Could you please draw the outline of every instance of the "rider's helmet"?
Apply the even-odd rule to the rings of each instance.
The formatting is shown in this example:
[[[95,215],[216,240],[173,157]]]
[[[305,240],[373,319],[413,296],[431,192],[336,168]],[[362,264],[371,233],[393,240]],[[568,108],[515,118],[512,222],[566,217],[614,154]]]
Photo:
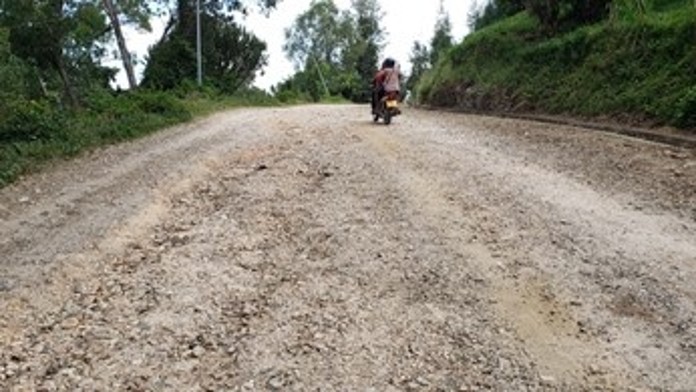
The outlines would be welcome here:
[[[382,69],[389,68],[393,68],[395,65],[395,60],[391,58],[387,58],[383,61],[382,65]]]

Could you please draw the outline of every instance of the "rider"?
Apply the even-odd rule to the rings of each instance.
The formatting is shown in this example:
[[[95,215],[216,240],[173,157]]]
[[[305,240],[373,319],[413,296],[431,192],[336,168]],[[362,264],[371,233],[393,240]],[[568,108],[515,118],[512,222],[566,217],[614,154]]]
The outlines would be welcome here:
[[[372,109],[374,113],[377,107],[377,103],[388,93],[396,93],[398,97],[400,90],[400,66],[392,58],[388,58],[383,61],[381,69],[376,74],[373,80]]]

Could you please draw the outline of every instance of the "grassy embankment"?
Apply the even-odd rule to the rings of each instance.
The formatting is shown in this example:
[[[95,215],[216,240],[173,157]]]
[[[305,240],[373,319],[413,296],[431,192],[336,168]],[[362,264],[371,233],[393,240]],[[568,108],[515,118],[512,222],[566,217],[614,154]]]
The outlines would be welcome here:
[[[23,101],[6,111],[10,114],[0,119],[0,188],[10,183],[19,177],[55,160],[74,156],[81,152],[102,146],[139,137],[167,127],[219,110],[243,106],[265,106],[278,104],[275,99],[261,92],[253,91],[229,97],[193,92],[182,94],[146,91],[140,91],[133,93],[112,94],[106,92],[89,96],[79,110],[60,109],[45,102]]]
[[[670,125],[691,130],[696,129],[696,8],[691,0],[662,1],[663,6],[655,6],[648,12],[637,16],[614,13],[607,19],[598,23],[560,32],[550,39],[541,33],[537,21],[524,11],[474,33],[447,53],[443,60],[421,80],[416,95],[422,103],[442,107],[455,107],[463,110],[557,114],[594,118],[611,118],[626,122],[656,125]]]

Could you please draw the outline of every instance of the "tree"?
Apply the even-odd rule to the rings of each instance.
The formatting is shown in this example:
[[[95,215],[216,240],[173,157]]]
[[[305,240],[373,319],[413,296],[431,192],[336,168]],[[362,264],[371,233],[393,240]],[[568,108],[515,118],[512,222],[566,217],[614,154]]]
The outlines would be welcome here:
[[[299,15],[291,27],[285,31],[286,42],[283,48],[287,55],[295,65],[297,72],[293,82],[285,84],[285,88],[291,87],[309,95],[315,101],[320,99],[322,95],[328,94],[332,95],[340,93],[347,97],[351,96],[355,83],[359,84],[355,64],[360,53],[350,49],[353,43],[359,41],[355,28],[355,24],[350,12],[340,12],[332,0],[313,0],[308,10]]]
[[[103,77],[109,74],[108,70],[98,64],[98,59],[103,53],[103,45],[107,30],[104,18],[92,0],[0,0],[0,26],[8,29],[11,53],[37,68],[41,86],[50,85],[55,76],[60,80],[66,99],[71,106],[78,106],[78,97],[75,81],[83,81],[88,85],[93,82],[87,79],[94,77]]]
[[[208,0],[204,4],[201,17],[203,48],[202,52],[205,69],[206,80],[226,92],[233,92],[241,86],[251,82],[255,74],[265,62],[264,53],[267,45],[234,22],[234,16],[226,11],[233,9],[242,9],[242,4],[237,1]],[[196,75],[196,14],[195,1],[180,0],[162,39],[152,48],[144,74],[143,84],[149,87],[164,89],[173,89],[186,80],[194,80]]]
[[[245,15],[254,7],[265,13],[270,12],[282,0],[200,0],[202,10],[203,60],[207,79],[229,91],[249,82],[253,75],[265,62],[263,55],[266,45],[235,23],[233,11]],[[149,17],[160,13],[160,6],[171,6],[169,21],[158,43],[150,50],[148,63],[145,70],[143,83],[151,87],[172,88],[178,85],[184,80],[194,78],[196,73],[196,0],[115,0],[122,4],[121,11],[128,20],[137,23],[139,27],[149,29]],[[223,79],[230,81],[235,88],[231,88]]]
[[[345,53],[348,40],[353,32],[350,20],[342,16],[333,0],[313,0],[308,10],[299,15],[291,27],[285,31],[286,43],[283,48],[287,55],[294,63],[298,69],[309,63],[322,62],[338,66],[341,62],[341,55]]]
[[[430,54],[427,46],[416,41],[413,45],[410,57],[410,61],[412,65],[412,69],[406,83],[406,90],[415,91],[415,88],[422,76],[430,67]]]
[[[449,16],[444,9],[443,4],[441,0],[439,13],[437,22],[436,22],[434,35],[431,41],[430,60],[431,64],[436,65],[441,55],[453,46],[453,40],[451,32],[452,28]]]
[[[323,91],[333,95],[340,95],[355,102],[367,102],[370,97],[368,85],[376,71],[385,34],[379,24],[381,13],[377,0],[353,0],[351,11],[340,11],[332,0],[314,0],[308,10],[301,14],[286,32],[286,42],[284,49],[288,57],[294,62],[297,72],[291,83],[283,83],[277,87],[281,90],[286,91],[292,89],[300,95],[306,93],[314,99],[319,99],[315,91]]]
[[[127,22],[136,23],[138,27],[149,31],[151,30],[149,20],[150,17],[153,13],[152,3],[145,0],[101,0],[101,3],[108,17],[115,36],[130,88],[135,89],[137,85],[132,59],[124,36],[122,30],[122,25],[120,17],[124,17]]]
[[[207,53],[206,60],[208,77],[212,79],[218,88],[225,92],[233,92],[242,86],[250,84],[256,73],[266,62],[266,58],[264,54],[266,50],[266,44],[251,33],[233,23],[222,23],[219,19],[217,24],[213,24],[212,39],[207,40],[213,42],[208,47]]]
[[[354,35],[355,39],[350,41],[349,50],[355,57],[353,60],[358,79],[366,83],[371,80],[376,72],[379,61],[379,54],[383,45],[384,33],[379,24],[382,14],[379,5],[376,0],[353,0],[352,5],[354,12],[355,31],[358,33]],[[367,102],[371,96],[368,89],[364,89],[355,96],[350,98],[354,101]]]
[[[262,12],[267,12],[276,7],[281,0],[201,0],[202,6],[210,12],[224,12],[228,13],[232,11],[239,11],[245,14],[249,12],[249,8],[256,5]],[[182,5],[193,8],[197,0],[176,0],[177,5],[181,6]]]
[[[62,56],[63,42],[67,34],[63,17],[63,1],[39,1],[35,2],[4,0],[1,5],[3,19],[2,24],[9,29],[9,40],[12,53],[22,59],[44,70],[50,69],[58,71],[64,85],[65,93],[71,103],[76,105],[76,97],[68,77]]]
[[[28,67],[23,61],[12,54],[10,50],[9,37],[9,30],[0,28],[0,117],[4,117],[7,114],[4,109],[7,103],[23,98],[27,95],[25,81],[28,71]]]

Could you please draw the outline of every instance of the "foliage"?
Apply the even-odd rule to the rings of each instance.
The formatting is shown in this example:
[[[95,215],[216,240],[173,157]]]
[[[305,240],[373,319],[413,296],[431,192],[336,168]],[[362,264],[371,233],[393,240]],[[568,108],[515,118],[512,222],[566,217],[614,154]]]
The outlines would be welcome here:
[[[441,2],[439,14],[435,27],[434,34],[430,44],[430,63],[434,65],[438,63],[439,57],[453,46],[452,28],[449,16],[445,11],[442,3]]]
[[[119,12],[119,15],[124,23],[134,25],[141,29],[148,31],[152,31],[150,19],[155,16],[161,16],[164,11],[164,4],[158,0],[112,0]],[[101,2],[104,0],[97,0]]]
[[[379,23],[381,12],[376,0],[353,0],[351,12],[341,12],[332,0],[314,0],[309,9],[298,17],[290,29],[286,30],[286,42],[284,49],[289,58],[293,60],[297,69],[296,74],[290,79],[276,86],[275,91],[281,101],[288,102],[307,100],[317,102],[328,96],[340,96],[354,102],[367,102],[370,97],[370,83],[376,71],[384,35]]]
[[[26,78],[30,68],[20,59],[13,55],[10,50],[9,39],[9,30],[0,28],[0,118],[7,114],[6,104],[12,101],[26,96],[27,92]]]
[[[357,80],[347,80],[347,85],[351,86],[349,91],[343,91],[341,95],[355,102],[369,102],[370,96],[367,89],[361,88],[361,81],[368,81],[373,78],[377,70],[377,66],[384,39],[384,33],[379,23],[382,16],[380,8],[376,0],[353,0],[352,5],[354,12],[353,21],[356,32],[348,49],[349,53],[345,56],[347,60],[344,66],[350,69],[352,65],[357,73],[348,74],[348,79],[352,76],[357,76]]]
[[[469,26],[473,31],[477,31],[483,28],[522,11],[525,9],[523,0],[489,0],[483,7],[479,8],[479,4],[474,3],[473,9],[469,15]]]
[[[425,75],[417,88],[424,102],[439,105],[454,105],[480,110],[518,110],[591,116],[612,116],[653,121],[657,123],[692,128],[696,125],[696,92],[696,55],[692,40],[696,33],[696,10],[689,4],[682,7],[666,7],[667,11],[648,11],[643,18],[612,18],[590,25],[584,25],[550,38],[538,35],[539,20],[523,12],[489,26],[469,36],[452,50],[440,65]]]
[[[194,0],[111,0],[112,9],[102,0],[0,0],[0,187],[47,161],[76,154],[85,149],[139,136],[213,110],[242,105],[268,105],[276,102],[271,96],[256,89],[247,88],[255,73],[264,62],[265,45],[234,22],[230,11],[245,12],[254,5],[267,12],[276,5],[277,0],[205,0],[206,50],[204,54],[209,84],[201,89],[188,80],[195,78],[194,59],[195,25]],[[110,84],[117,70],[102,66],[107,47],[114,38],[115,30],[114,18],[108,18],[105,9],[118,11],[118,21],[149,29],[149,19],[169,6],[173,6],[173,17],[162,44],[153,49],[150,67],[153,88],[126,92],[114,91]],[[162,88],[172,89],[163,93]]]
[[[696,86],[692,86],[677,100],[672,116],[672,122],[678,127],[696,129]]]
[[[273,105],[276,101],[267,94],[256,89],[244,89],[232,96],[211,89],[203,93],[196,91],[184,96],[178,96],[172,92],[163,92],[142,89],[134,92],[116,93],[105,90],[94,91],[85,99],[87,103],[83,110],[68,112],[41,101],[16,102],[12,116],[0,118],[0,188],[21,175],[55,159],[72,156],[86,149],[142,136],[167,126],[190,120],[194,116],[206,114],[211,111],[238,106],[261,105]]]
[[[103,54],[108,32],[104,15],[93,1],[81,0],[0,0],[0,28],[8,29],[11,53],[18,58],[35,67],[39,89],[32,92],[35,96],[49,96],[62,88],[61,100],[72,106],[78,106],[80,97],[77,91],[81,88],[91,88],[97,85],[105,86],[113,72],[98,62]]]
[[[427,46],[417,41],[413,44],[410,60],[412,66],[411,73],[406,82],[406,91],[414,92],[418,82],[430,67],[430,53]]]
[[[412,65],[411,73],[406,80],[405,86],[405,90],[413,94],[418,94],[416,87],[421,79],[433,65],[437,64],[441,56],[453,47],[453,40],[451,32],[451,25],[448,14],[445,11],[441,0],[438,18],[434,28],[434,34],[430,43],[430,47],[417,41],[414,42],[409,59]]]
[[[557,32],[560,20],[561,4],[561,0],[526,0],[526,8],[528,12],[537,18],[541,27],[542,27],[547,34],[552,35]]]
[[[341,56],[347,49],[349,41],[354,32],[347,14],[341,14],[333,0],[313,0],[308,10],[298,16],[291,28],[285,31],[286,43],[283,48],[296,67],[300,68],[311,62],[321,62],[337,66],[341,63]]]
[[[0,126],[0,143],[22,142],[38,140],[48,140],[61,137],[66,125],[65,118],[61,112],[54,107],[44,102],[20,100],[11,101],[5,108],[6,114]]]
[[[612,0],[576,0],[568,2],[566,6],[568,10],[564,20],[568,21],[572,26],[594,23],[603,19],[607,16],[611,7]],[[643,2],[649,0],[632,0]]]
[[[316,63],[314,68],[310,66],[302,70],[297,72],[289,79],[278,84],[274,89],[275,94],[280,101],[284,103],[311,102],[317,102],[321,101],[323,97],[337,93],[339,84],[337,78],[339,74],[330,72],[330,66],[322,63]],[[327,80],[325,79],[327,91],[325,91],[322,80],[322,74],[331,78]]]
[[[244,13],[248,13],[250,8],[256,6],[261,10],[266,12],[276,7],[281,0],[207,0],[201,2],[203,7],[209,12],[216,13],[216,14],[229,13],[233,11],[240,11]],[[175,0],[177,7],[184,7],[193,9],[196,0]],[[167,2],[167,0],[158,0],[161,1]]]
[[[605,18],[608,14],[613,0],[525,0],[525,8],[539,21],[542,31],[551,36],[555,35],[561,28],[571,29],[577,26],[594,23]],[[644,4],[647,0],[618,0],[621,1],[629,1],[638,4]]]
[[[526,10],[538,20],[541,31],[550,36],[554,35],[561,29],[571,29],[580,25],[595,23],[608,15],[613,3],[628,3],[640,5],[651,0],[517,0],[490,0],[481,9],[475,5],[469,16],[469,24],[472,30],[476,31],[515,14],[521,11]]]
[[[170,90],[179,86],[187,80],[195,80],[197,71],[196,64],[196,49],[188,40],[181,36],[173,35],[163,42],[161,42],[153,47],[150,52],[150,57],[144,72],[142,85],[148,88]]]
[[[202,60],[206,82],[225,92],[232,93],[241,87],[251,84],[256,73],[265,63],[266,44],[234,22],[232,17],[220,14],[213,10],[208,9],[201,17],[203,44]],[[144,87],[168,90],[173,89],[188,80],[195,80],[197,76],[196,55],[196,27],[195,10],[180,6],[180,13],[172,19],[171,26],[164,38],[151,49],[149,61],[145,70],[142,83]]]

